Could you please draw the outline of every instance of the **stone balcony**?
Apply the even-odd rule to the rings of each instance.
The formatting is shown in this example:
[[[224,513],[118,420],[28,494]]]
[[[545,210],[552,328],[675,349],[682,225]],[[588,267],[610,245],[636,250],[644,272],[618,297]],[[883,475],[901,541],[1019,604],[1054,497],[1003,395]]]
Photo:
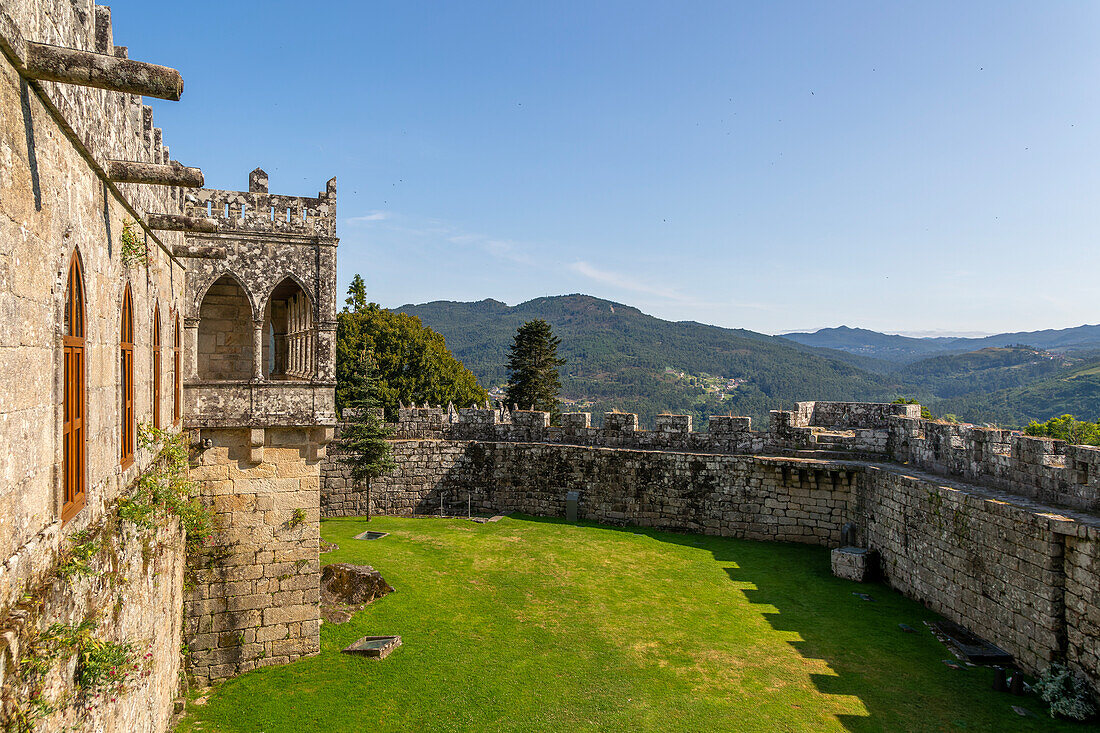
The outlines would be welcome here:
[[[187,428],[243,428],[335,426],[336,421],[334,402],[334,385],[330,383],[303,381],[192,380],[184,384],[184,412]]]

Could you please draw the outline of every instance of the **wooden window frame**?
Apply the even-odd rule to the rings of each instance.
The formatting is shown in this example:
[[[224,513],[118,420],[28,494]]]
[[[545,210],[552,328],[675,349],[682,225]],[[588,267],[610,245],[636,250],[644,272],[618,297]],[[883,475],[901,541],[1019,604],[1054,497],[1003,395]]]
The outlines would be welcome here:
[[[181,418],[181,386],[182,378],[181,369],[182,365],[181,350],[181,328],[178,310],[175,315],[173,349],[173,372],[174,388],[173,411],[173,424],[178,425]]]
[[[86,430],[86,404],[85,293],[81,260],[78,251],[74,253],[68,276],[65,304],[63,346],[63,483],[62,524],[70,520],[86,505],[86,471],[87,467]]]
[[[152,422],[154,429],[161,429],[161,344],[160,321],[160,311],[159,302],[155,304],[153,313],[152,338]]]
[[[122,389],[120,439],[121,443],[120,464],[124,469],[133,464],[135,448],[135,435],[133,357],[134,346],[133,307],[131,288],[128,282],[123,295],[120,341],[120,355],[121,385]]]

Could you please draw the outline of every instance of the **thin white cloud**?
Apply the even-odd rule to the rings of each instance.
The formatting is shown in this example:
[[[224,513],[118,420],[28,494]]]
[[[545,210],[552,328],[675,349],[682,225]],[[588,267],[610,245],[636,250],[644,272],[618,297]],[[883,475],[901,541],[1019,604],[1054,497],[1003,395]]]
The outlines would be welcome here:
[[[387,222],[384,226],[389,230],[427,239],[440,239],[451,244],[478,249],[496,259],[527,265],[536,264],[529,253],[530,249],[526,243],[508,239],[495,239],[476,232],[466,231],[449,223],[435,219],[427,219],[417,222],[411,222],[411,227],[394,222]]]
[[[685,302],[689,299],[674,289],[650,284],[625,274],[600,269],[584,261],[577,261],[569,265],[570,269],[594,281],[625,290],[654,296],[679,302]]]
[[[673,303],[677,309],[689,309],[685,315],[702,311],[720,311],[730,308],[753,310],[771,310],[770,306],[761,303],[733,301],[710,301],[687,295],[674,288],[656,285],[644,280],[622,273],[598,268],[585,261],[576,261],[567,266],[570,270],[597,282],[627,291],[655,297]]]
[[[345,222],[352,225],[364,223],[380,221],[386,220],[390,218],[389,212],[379,210],[375,210],[365,215],[348,218]]]

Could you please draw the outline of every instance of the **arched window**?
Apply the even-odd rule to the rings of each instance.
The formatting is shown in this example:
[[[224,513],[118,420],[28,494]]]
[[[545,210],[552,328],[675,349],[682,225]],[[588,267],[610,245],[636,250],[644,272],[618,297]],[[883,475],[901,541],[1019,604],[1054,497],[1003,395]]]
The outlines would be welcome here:
[[[173,355],[174,393],[173,402],[173,423],[178,425],[181,415],[181,331],[179,315],[177,311],[174,324]]]
[[[135,437],[133,379],[133,353],[134,343],[133,310],[131,290],[127,283],[124,294],[122,309],[120,356],[121,378],[121,428],[120,432],[121,446],[121,463],[123,467],[129,466],[133,461]]]
[[[269,379],[311,379],[314,371],[314,326],[311,302],[305,291],[292,279],[286,278],[275,287],[269,297],[265,312],[267,336],[264,357],[264,375]]]
[[[155,306],[153,315],[152,336],[152,421],[154,428],[161,428],[160,413],[161,391],[161,346],[159,301]]]
[[[64,498],[61,517],[65,523],[78,513],[85,503],[86,442],[85,435],[85,311],[82,266],[78,252],[74,254],[68,277],[64,317],[63,356],[64,383],[63,394],[63,476]]]
[[[239,281],[228,275],[224,275],[211,285],[201,303],[199,317],[197,351],[197,371],[200,380],[249,380],[253,373],[253,315],[251,303]]]

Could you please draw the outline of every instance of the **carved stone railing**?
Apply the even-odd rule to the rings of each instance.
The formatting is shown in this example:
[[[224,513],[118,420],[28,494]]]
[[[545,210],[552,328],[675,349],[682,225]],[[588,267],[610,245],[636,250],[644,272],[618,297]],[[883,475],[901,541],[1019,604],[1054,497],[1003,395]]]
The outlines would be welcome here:
[[[333,385],[295,382],[205,381],[195,381],[184,384],[184,413],[188,427],[207,428],[252,427],[330,426],[336,425]]]
[[[218,232],[255,232],[332,237],[336,237],[336,178],[329,180],[326,190],[315,197],[301,197],[271,194],[264,191],[238,191],[203,189],[189,193],[185,210],[186,215],[212,219],[218,223]]]

